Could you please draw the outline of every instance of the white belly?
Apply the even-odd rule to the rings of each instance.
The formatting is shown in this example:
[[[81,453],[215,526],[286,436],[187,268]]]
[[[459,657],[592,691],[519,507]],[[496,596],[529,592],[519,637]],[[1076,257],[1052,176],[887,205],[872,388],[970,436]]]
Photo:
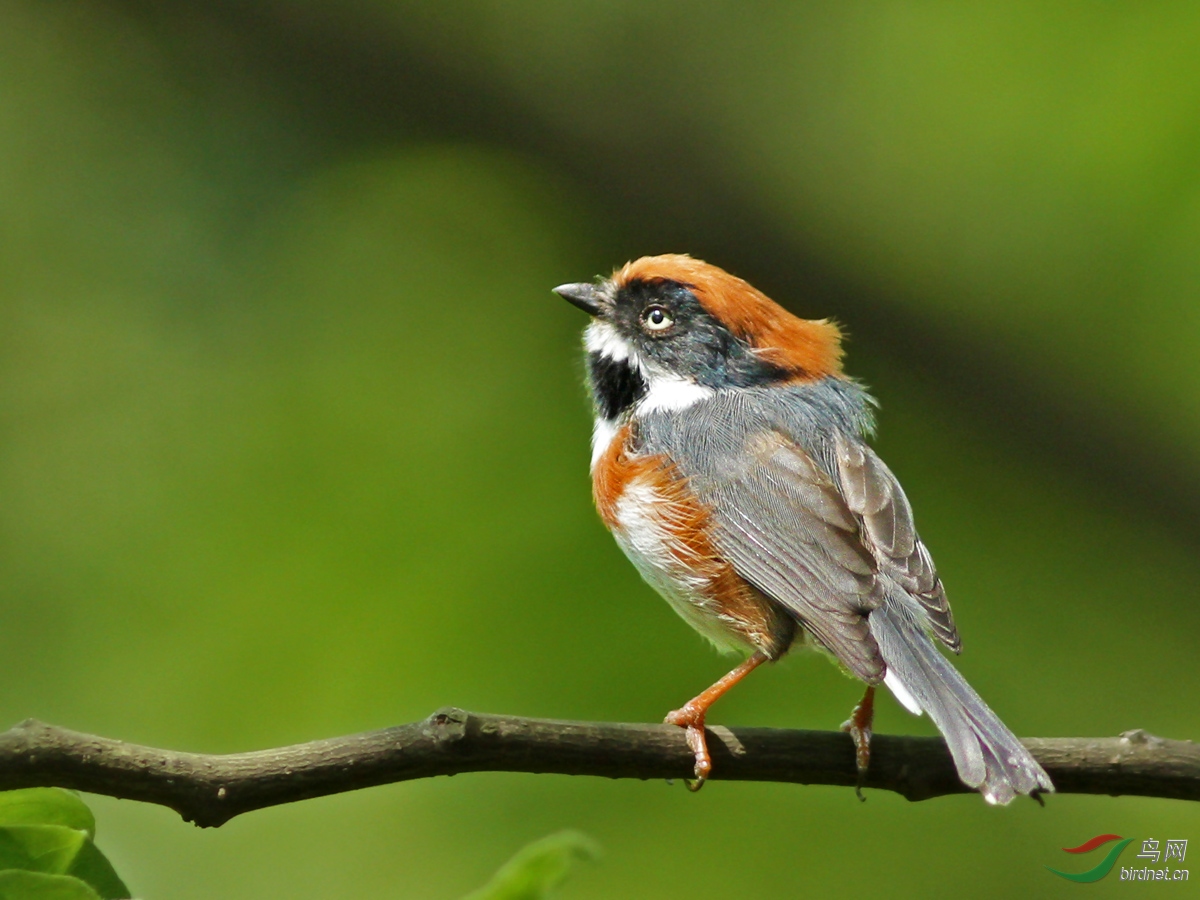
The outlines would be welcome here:
[[[677,540],[666,526],[664,517],[670,507],[651,485],[636,482],[629,485],[616,504],[617,527],[613,533],[619,545],[646,581],[659,592],[685,621],[723,652],[752,652],[755,646],[724,620],[718,607],[710,597],[711,581],[687,563],[689,552],[687,547]]]

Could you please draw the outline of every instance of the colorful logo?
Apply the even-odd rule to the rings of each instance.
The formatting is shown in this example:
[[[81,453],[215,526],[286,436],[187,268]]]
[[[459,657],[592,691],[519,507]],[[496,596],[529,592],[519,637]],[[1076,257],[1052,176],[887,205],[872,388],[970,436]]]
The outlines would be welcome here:
[[[1088,883],[1097,881],[1108,875],[1123,850],[1134,839],[1124,838],[1115,834],[1101,834],[1074,848],[1063,848],[1064,852],[1075,854],[1087,853],[1099,847],[1112,841],[1120,842],[1111,848],[1103,860],[1096,866],[1086,871],[1078,873],[1065,872],[1046,866],[1049,871],[1065,879],[1079,883]]]
[[[1069,854],[1085,854],[1116,841],[1097,865],[1083,872],[1065,872],[1046,865],[1047,870],[1060,877],[1078,883],[1089,883],[1098,881],[1108,875],[1125,849],[1135,839],[1122,837],[1116,834],[1101,834],[1076,847],[1062,849]],[[1184,839],[1170,839],[1161,842],[1155,838],[1142,841],[1142,848],[1136,859],[1145,859],[1155,864],[1164,863],[1174,860],[1185,862],[1188,841]],[[1162,868],[1151,868],[1148,864],[1138,868],[1136,864],[1131,867],[1121,867],[1121,880],[1154,881],[1188,881],[1189,870],[1166,866]]]

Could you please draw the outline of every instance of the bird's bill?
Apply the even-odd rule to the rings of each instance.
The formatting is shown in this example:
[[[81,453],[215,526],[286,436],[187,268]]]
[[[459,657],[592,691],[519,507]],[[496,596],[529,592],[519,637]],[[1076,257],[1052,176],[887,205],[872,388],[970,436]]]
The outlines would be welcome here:
[[[599,290],[596,285],[589,283],[571,283],[555,287],[552,291],[592,316],[601,316],[605,309]]]

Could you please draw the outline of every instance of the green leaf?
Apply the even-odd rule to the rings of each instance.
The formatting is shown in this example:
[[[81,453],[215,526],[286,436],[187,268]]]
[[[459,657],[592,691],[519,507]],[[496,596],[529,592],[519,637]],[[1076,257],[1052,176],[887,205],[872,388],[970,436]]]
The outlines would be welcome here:
[[[0,871],[0,900],[101,900],[100,896],[88,884],[72,876],[13,870]]]
[[[95,832],[95,820],[91,811],[76,793],[60,788],[34,788],[0,792],[0,826],[15,825],[59,825],[87,832],[88,836],[94,838]]]
[[[65,874],[70,869],[81,849],[89,839],[85,831],[54,825],[13,825],[0,828],[0,866],[7,868],[19,868],[51,874]]]
[[[123,900],[130,897],[130,893],[109,862],[84,831],[53,825],[14,825],[0,828],[0,869],[20,870],[57,875],[70,875],[85,882],[105,900]]]
[[[105,856],[94,844],[95,820],[91,811],[75,792],[57,788],[36,788],[0,792],[0,870],[15,869],[54,875],[69,875],[86,883],[105,900],[119,900],[130,897],[130,893]]]
[[[550,835],[524,847],[496,873],[488,884],[469,895],[463,900],[543,900],[552,896],[552,891],[563,882],[576,861],[596,859],[600,853],[599,846],[590,838],[579,832],[567,830]]]
[[[115,871],[112,865],[95,844],[89,840],[81,848],[67,874],[71,875],[85,882],[105,900],[124,900],[131,897],[131,893]]]

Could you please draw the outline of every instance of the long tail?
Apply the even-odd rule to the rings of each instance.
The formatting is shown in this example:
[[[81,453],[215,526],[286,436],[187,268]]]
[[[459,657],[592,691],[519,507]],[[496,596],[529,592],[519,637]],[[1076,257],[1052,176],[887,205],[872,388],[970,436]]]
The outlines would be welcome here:
[[[910,609],[902,599],[893,597],[869,615],[868,622],[888,669],[885,682],[902,704],[916,714],[927,711],[947,742],[962,782],[979,790],[990,804],[1008,804],[1016,795],[1055,790],[1047,774],[1011,732],[935,646],[918,621],[919,612]]]

